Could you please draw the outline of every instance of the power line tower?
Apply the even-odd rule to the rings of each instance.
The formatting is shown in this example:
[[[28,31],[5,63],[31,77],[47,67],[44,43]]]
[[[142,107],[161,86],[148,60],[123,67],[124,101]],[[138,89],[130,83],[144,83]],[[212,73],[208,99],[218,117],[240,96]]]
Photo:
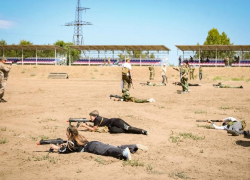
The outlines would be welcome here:
[[[65,26],[74,26],[73,43],[76,45],[82,45],[83,43],[82,26],[85,25],[92,25],[92,23],[90,22],[82,21],[82,11],[86,10],[85,11],[85,13],[87,9],[91,9],[89,8],[81,7],[80,0],[78,0],[77,6],[76,9],[75,17],[75,21],[68,23],[65,24]]]

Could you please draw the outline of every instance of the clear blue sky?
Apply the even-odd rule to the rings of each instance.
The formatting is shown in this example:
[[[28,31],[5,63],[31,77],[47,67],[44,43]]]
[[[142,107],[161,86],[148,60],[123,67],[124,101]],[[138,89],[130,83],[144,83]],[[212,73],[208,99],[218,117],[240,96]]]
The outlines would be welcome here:
[[[169,58],[169,62],[177,64],[177,49],[174,45],[194,45],[198,43],[203,44],[207,36],[208,31],[214,27],[218,29],[220,33],[225,32],[234,44],[250,44],[250,37],[249,33],[250,29],[250,0],[151,0],[81,0],[81,6],[92,8],[82,15],[84,21],[92,22],[94,26],[83,26],[84,44],[88,45],[164,45],[171,49]],[[75,20],[75,12],[77,0],[0,0],[1,7],[0,14],[0,40],[3,39],[9,44],[18,44],[21,39],[30,41],[34,44],[52,44],[59,40],[63,40],[71,43],[73,34],[74,27],[61,26]]]

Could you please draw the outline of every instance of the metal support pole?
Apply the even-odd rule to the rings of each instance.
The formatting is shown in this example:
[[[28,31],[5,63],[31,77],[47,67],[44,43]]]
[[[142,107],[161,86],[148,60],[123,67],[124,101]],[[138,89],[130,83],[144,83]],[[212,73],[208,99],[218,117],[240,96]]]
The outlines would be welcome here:
[[[3,57],[5,57],[4,54],[4,47],[3,50]]]
[[[216,48],[216,68],[217,66],[217,46]]]
[[[140,50],[140,67],[141,65],[141,48]]]
[[[69,66],[71,66],[71,48],[69,48]]]
[[[37,64],[37,47],[36,49],[36,66]]]
[[[183,52],[183,63],[184,61],[184,50]]]
[[[242,50],[241,57],[239,59],[239,64],[238,62],[240,68],[240,62],[243,58],[243,52]]]
[[[55,65],[57,65],[56,62],[56,47],[55,50]]]
[[[23,64],[23,47],[22,49],[22,66]]]
[[[89,50],[89,67],[90,65],[90,48]]]
[[[199,49],[199,67],[201,62],[200,61],[200,46]]]

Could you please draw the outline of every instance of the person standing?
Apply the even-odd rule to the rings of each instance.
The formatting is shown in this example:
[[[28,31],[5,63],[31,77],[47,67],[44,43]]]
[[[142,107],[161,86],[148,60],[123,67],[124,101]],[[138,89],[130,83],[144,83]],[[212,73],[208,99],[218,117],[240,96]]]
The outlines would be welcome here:
[[[190,66],[189,69],[190,76],[190,80],[193,79],[194,81],[194,70],[195,70],[193,66]]]
[[[199,80],[202,80],[202,73],[203,71],[202,66],[199,66]]]
[[[104,58],[103,61],[103,65],[106,66],[106,58]]]
[[[110,56],[108,59],[108,66],[110,66]]]
[[[167,71],[166,66],[164,63],[163,66],[161,69],[161,73],[163,80],[162,79],[162,84],[166,84],[165,81],[167,82],[166,69]]]
[[[186,64],[183,68],[182,76],[181,81],[182,89],[182,93],[188,92],[189,91],[188,88],[188,65]]]
[[[178,61],[179,59],[179,66],[181,66],[181,57],[180,55]]]
[[[131,70],[132,68],[130,63],[130,59],[128,58],[126,58],[126,62],[122,65],[122,76],[123,88],[125,88],[129,90],[131,87],[132,81],[131,74]]]
[[[154,70],[154,66],[152,64],[149,68],[150,74],[149,80],[154,80],[155,71]]]
[[[6,85],[6,82],[8,78],[8,73],[10,72],[11,66],[8,66],[4,65],[6,61],[6,60],[3,56],[0,61],[0,102],[7,102],[7,101],[3,99],[4,94]]]

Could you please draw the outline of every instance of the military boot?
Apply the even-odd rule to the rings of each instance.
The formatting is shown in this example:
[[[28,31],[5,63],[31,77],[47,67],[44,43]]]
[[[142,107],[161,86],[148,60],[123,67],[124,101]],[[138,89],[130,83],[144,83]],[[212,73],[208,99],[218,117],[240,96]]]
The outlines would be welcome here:
[[[133,127],[130,126],[128,129],[128,131],[129,133],[140,134],[148,135],[148,131],[141,129]]]

